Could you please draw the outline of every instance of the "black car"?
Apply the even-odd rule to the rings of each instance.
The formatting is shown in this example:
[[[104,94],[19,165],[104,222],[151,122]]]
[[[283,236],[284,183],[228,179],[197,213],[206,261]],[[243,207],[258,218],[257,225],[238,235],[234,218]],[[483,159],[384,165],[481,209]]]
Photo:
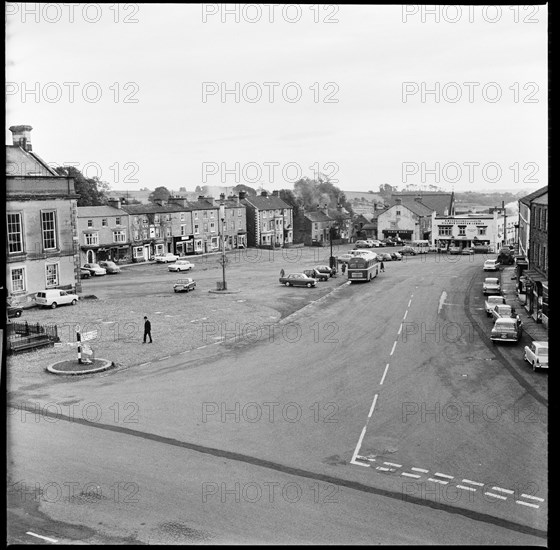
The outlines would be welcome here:
[[[309,269],[303,270],[303,272],[307,277],[314,278],[320,281],[328,281],[330,274],[328,273],[318,271],[316,268],[312,268],[314,269]]]
[[[18,318],[22,316],[23,310],[21,307],[7,304],[7,313],[9,318],[14,318],[12,317]]]
[[[83,279],[87,279],[91,277],[91,274],[89,270],[85,268],[81,267],[80,270],[80,278]]]

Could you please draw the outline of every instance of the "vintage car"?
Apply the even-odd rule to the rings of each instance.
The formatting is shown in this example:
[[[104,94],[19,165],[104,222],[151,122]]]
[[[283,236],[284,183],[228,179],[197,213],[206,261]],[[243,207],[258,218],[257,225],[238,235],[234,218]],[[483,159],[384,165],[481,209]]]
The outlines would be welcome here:
[[[21,307],[14,305],[8,303],[6,307],[7,307],[7,314],[8,318],[12,318],[14,317],[18,318],[22,315],[23,311]]]
[[[318,272],[322,273],[326,273],[331,277],[335,275],[337,270],[334,267],[332,268],[327,265],[319,265],[315,266],[315,268]]]
[[[447,250],[448,254],[454,255],[458,255],[462,254],[462,248],[459,246],[450,246]]]
[[[495,259],[490,259],[485,261],[483,267],[483,271],[499,271],[500,263]]]
[[[307,276],[311,278],[314,278],[320,281],[326,281],[330,278],[330,274],[328,273],[322,272],[324,273],[319,272],[316,268],[310,268],[312,269],[307,269],[303,270],[303,273]]]
[[[179,256],[169,253],[165,253],[163,254],[159,254],[154,256],[154,260],[158,263],[165,263],[174,262],[178,260]]]
[[[187,260],[179,259],[173,264],[168,266],[168,271],[174,271],[178,272],[183,271],[189,271],[193,269],[194,268],[194,264]]]
[[[464,255],[472,255],[475,253],[474,248],[470,247],[464,247],[463,249],[462,247],[461,254]]]
[[[307,286],[308,288],[315,287],[318,281],[314,278],[309,277],[303,273],[291,273],[283,277],[279,277],[279,282],[287,287],[292,286]]]
[[[492,294],[501,294],[501,286],[498,278],[485,278],[482,288],[483,294],[487,295]]]
[[[81,267],[80,270],[80,279],[89,279],[91,276],[90,270],[84,267]]]
[[[516,318],[520,320],[519,316],[515,313],[515,309],[511,306],[507,304],[496,304],[491,311],[491,315],[495,320],[502,317],[507,318],[512,318],[510,317]]]
[[[548,369],[548,341],[533,341],[529,346],[525,346],[524,351],[524,360],[529,362],[532,365],[533,371],[543,368]]]
[[[521,337],[521,322],[516,318],[507,318],[501,317],[495,321],[494,325],[491,331],[490,338],[493,343],[500,342],[518,342]]]
[[[184,279],[180,279],[175,282],[173,286],[174,292],[188,292],[196,289],[196,282],[191,278],[186,278]]]
[[[85,269],[89,271],[91,276],[102,276],[106,275],[107,271],[97,263],[88,263],[84,264],[83,269]]]
[[[485,311],[487,316],[490,317],[492,316],[492,311],[495,305],[504,304],[506,303],[505,297],[498,295],[489,295],[485,301]]]
[[[411,255],[416,255],[417,253],[415,249],[413,247],[409,246],[405,246],[399,250],[397,251],[402,255],[400,256]]]
[[[80,296],[58,289],[48,289],[36,293],[34,300],[37,305],[41,307],[49,307],[54,309],[59,305],[63,305],[67,304],[76,305],[78,302]]]
[[[115,262],[111,261],[100,261],[99,263],[100,267],[104,268],[106,270],[107,274],[117,274],[121,272],[120,268]]]
[[[357,240],[354,245],[357,248],[371,248],[374,246],[373,243],[371,243],[365,240]]]

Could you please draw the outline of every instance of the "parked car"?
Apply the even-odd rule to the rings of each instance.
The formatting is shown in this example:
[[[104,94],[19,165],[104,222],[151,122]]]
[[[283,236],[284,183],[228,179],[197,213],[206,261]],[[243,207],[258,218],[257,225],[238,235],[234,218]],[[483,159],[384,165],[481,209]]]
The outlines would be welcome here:
[[[91,277],[91,275],[90,270],[84,267],[81,267],[80,270],[80,278],[82,279],[86,279]]]
[[[319,265],[315,266],[315,268],[318,272],[323,273],[327,273],[330,277],[334,276],[336,272],[336,268],[332,268],[327,265]]]
[[[159,263],[168,263],[177,261],[180,257],[171,253],[165,253],[163,254],[159,254],[154,256],[154,260]]]
[[[378,260],[381,261],[392,261],[393,259],[392,255],[389,253],[378,253]]]
[[[515,313],[515,309],[511,306],[507,304],[497,304],[491,311],[491,315],[495,320],[502,317],[507,318],[517,318],[521,322],[519,316]]]
[[[385,246],[393,246],[397,245],[397,242],[390,238],[386,238],[381,241],[384,245]]]
[[[318,281],[314,278],[309,277],[303,273],[291,273],[279,278],[279,282],[287,286],[306,286],[310,288],[315,287]]]
[[[485,261],[483,265],[483,271],[499,271],[500,264],[497,259],[490,259]]]
[[[486,254],[490,252],[491,251],[489,246],[487,245],[480,245],[474,244],[473,249],[474,253],[482,253]]]
[[[504,296],[498,295],[489,295],[485,301],[485,311],[487,316],[490,317],[492,316],[492,311],[495,305],[499,305],[507,303]]]
[[[372,247],[381,247],[385,245],[381,242],[381,241],[373,239],[366,239],[370,244],[371,242]]]
[[[117,274],[121,272],[120,268],[117,264],[112,261],[100,261],[99,263],[100,267],[104,268],[108,274]]]
[[[59,289],[47,289],[36,293],[34,300],[37,305],[43,307],[49,307],[54,309],[59,305],[65,305],[67,304],[76,305],[79,299],[79,296]]]
[[[322,273],[318,271],[314,268],[309,269],[303,270],[303,273],[310,278],[314,278],[318,280],[319,281],[326,281],[330,278],[330,274],[326,273]]]
[[[494,343],[498,341],[503,342],[518,342],[521,337],[521,322],[516,318],[503,318],[503,317],[496,320],[490,334],[490,338]]]
[[[402,256],[409,255],[415,255],[417,254],[413,247],[409,246],[405,246],[398,251]]]
[[[525,346],[524,351],[524,360],[528,361],[532,365],[533,371],[543,368],[548,369],[548,341],[533,341],[529,346]]]
[[[188,292],[196,289],[196,282],[191,278],[186,278],[184,279],[180,279],[175,282],[173,286],[174,292]]]
[[[357,240],[354,245],[357,248],[371,248],[374,246],[365,240]]]
[[[462,248],[459,246],[450,246],[447,250],[448,253],[454,255],[460,255],[462,252]]]
[[[484,295],[493,294],[501,294],[501,286],[498,278],[486,278],[483,283],[482,291]]]
[[[339,263],[348,263],[348,261],[355,255],[350,252],[346,253],[345,253],[338,256],[337,259]]]
[[[8,318],[20,318],[23,313],[23,309],[20,307],[15,305],[7,304],[7,312]]]
[[[394,261],[402,261],[402,255],[398,252],[395,251],[390,253]]]
[[[465,247],[461,250],[461,254],[464,255],[473,255],[474,253],[474,249],[470,247]]]
[[[505,265],[512,265],[515,260],[514,256],[513,251],[510,247],[502,247],[499,252],[497,259],[500,264]]]
[[[194,263],[193,265],[190,261],[186,260],[179,259],[173,264],[168,266],[168,270],[172,272],[191,271],[194,267]]]
[[[106,275],[107,271],[97,263],[86,263],[88,264],[84,264],[83,268],[88,270],[89,271],[91,276],[102,276]]]

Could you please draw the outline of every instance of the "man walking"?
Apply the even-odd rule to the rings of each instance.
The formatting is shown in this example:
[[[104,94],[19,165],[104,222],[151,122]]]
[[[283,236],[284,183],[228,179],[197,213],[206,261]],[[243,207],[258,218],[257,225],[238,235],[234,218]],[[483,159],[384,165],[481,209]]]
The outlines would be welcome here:
[[[385,271],[384,266],[384,262],[382,261],[381,260],[380,265],[381,272],[384,272]]]
[[[148,316],[144,316],[144,332],[143,343],[146,343],[146,339],[149,335],[150,343],[152,343],[151,330],[151,324],[147,317]]]

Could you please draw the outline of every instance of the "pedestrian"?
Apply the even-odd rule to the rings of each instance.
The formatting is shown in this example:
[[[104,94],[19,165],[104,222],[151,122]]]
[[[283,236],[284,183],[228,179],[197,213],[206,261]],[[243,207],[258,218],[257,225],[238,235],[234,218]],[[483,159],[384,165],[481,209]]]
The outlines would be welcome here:
[[[280,272],[280,277],[283,278],[285,276],[285,272],[283,268],[282,268]]]
[[[341,270],[343,275],[345,274],[346,268],[346,263],[342,263]]]
[[[151,324],[147,317],[148,316],[144,316],[144,332],[143,343],[146,343],[146,338],[148,335],[150,339],[150,343],[152,343],[151,330]]]
[[[382,272],[386,271],[384,269],[384,263],[382,260],[380,263],[380,268]]]

